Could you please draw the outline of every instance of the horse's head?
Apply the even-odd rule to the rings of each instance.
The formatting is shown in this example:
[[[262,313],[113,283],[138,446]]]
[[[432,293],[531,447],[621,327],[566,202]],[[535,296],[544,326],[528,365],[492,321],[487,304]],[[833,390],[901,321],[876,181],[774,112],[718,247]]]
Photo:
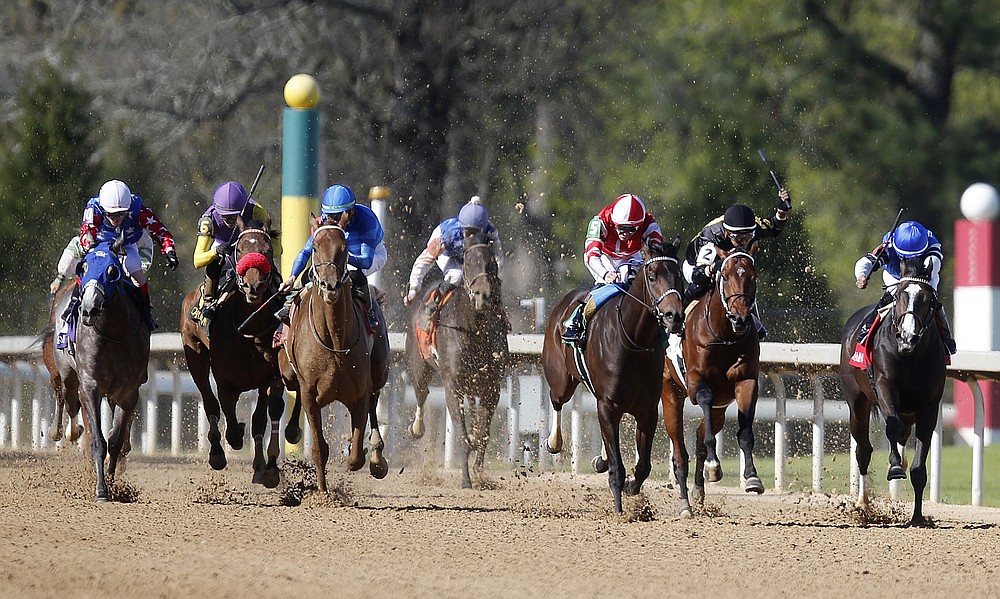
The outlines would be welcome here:
[[[347,265],[348,254],[345,230],[340,225],[324,224],[315,229],[313,236],[313,249],[311,275],[312,282],[318,290],[323,300],[329,304],[333,304],[339,299],[345,282],[349,280]]]
[[[937,294],[930,282],[930,265],[919,258],[903,260],[901,271],[901,276],[897,285],[894,309],[895,337],[899,354],[908,355],[912,353],[932,323],[938,299]]]
[[[463,276],[464,286],[473,304],[475,310],[479,311],[493,305],[496,299],[493,295],[498,292],[496,286],[499,282],[497,261],[495,253],[496,249],[488,234],[481,229],[469,228],[463,228]]]
[[[238,235],[235,245],[236,271],[240,290],[244,295],[248,304],[256,305],[264,300],[272,282],[271,269],[273,257],[273,240],[279,233],[271,230],[269,217],[265,222],[253,221],[245,224],[241,217],[238,221]]]
[[[734,332],[743,335],[753,324],[753,310],[756,294],[756,271],[753,257],[759,247],[755,241],[747,250],[735,249],[731,251],[716,250],[723,261],[717,272],[717,278],[721,301]]]
[[[120,283],[123,277],[123,267],[108,241],[97,245],[93,250],[86,254],[78,267],[82,291],[81,298],[81,311],[82,321],[85,325],[93,326],[103,309],[105,303],[114,297],[120,288]]]
[[[643,248],[643,266],[641,275],[644,279],[645,294],[651,310],[659,325],[671,333],[680,333],[683,325],[683,303],[680,291],[683,280],[680,270],[677,254],[681,244],[681,238],[677,237],[670,243],[653,243]]]

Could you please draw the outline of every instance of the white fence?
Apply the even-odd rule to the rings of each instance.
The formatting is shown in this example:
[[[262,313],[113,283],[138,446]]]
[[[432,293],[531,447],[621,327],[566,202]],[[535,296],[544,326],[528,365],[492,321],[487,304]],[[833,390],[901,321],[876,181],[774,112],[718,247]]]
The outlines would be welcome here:
[[[812,435],[812,487],[819,492],[823,487],[825,433],[828,420],[844,421],[847,416],[847,404],[827,400],[823,380],[837,371],[840,346],[833,344],[761,344],[762,377],[773,386],[773,397],[762,397],[757,410],[758,421],[774,421],[774,490],[786,490],[785,470],[789,419],[811,420]],[[206,449],[207,422],[200,408],[200,397],[184,367],[181,343],[178,334],[153,334],[151,342],[150,382],[143,386],[134,446],[139,452],[150,454],[168,450],[173,454]],[[28,448],[39,450],[51,446],[47,433],[53,413],[52,390],[32,337],[0,337],[0,448]],[[545,441],[551,416],[546,387],[536,370],[543,340],[540,335],[510,335],[510,348],[519,366],[512,370],[500,407],[506,415],[506,459],[515,462],[523,460],[528,450],[539,468],[549,467],[553,458],[539,449],[537,440]],[[977,381],[983,379],[1000,380],[1000,352],[959,352],[952,360],[948,377],[968,382],[975,400],[971,504],[982,505],[984,424],[983,397]],[[393,353],[393,374],[380,402],[380,419],[390,456],[403,440],[399,436],[408,426],[408,407],[416,402],[402,374],[401,355],[404,339],[401,333],[390,334]],[[580,396],[570,403],[570,466],[575,473],[596,448],[584,446],[584,419],[594,411],[593,398]],[[939,419],[930,455],[930,501],[940,502],[942,422],[954,419],[951,411],[944,411]],[[434,388],[428,403],[441,409],[445,439],[443,460],[447,466],[452,462],[453,437],[443,406],[443,392]],[[786,391],[788,376],[809,377],[808,395],[799,390],[793,400]],[[852,489],[857,486],[857,465],[851,460]],[[184,445],[196,429],[196,443]],[[691,416],[700,416],[700,411],[691,406]],[[534,444],[525,445],[524,439],[530,436]],[[306,449],[311,441],[307,430]]]

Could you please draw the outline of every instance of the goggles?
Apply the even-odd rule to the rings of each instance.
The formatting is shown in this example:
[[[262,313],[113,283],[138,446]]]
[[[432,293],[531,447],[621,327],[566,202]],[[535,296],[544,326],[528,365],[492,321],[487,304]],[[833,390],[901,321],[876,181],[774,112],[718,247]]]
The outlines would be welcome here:
[[[745,247],[753,240],[753,232],[732,232],[728,233],[728,237],[734,246],[739,247]]]
[[[638,230],[638,226],[628,225],[616,225],[615,229],[619,235],[629,235],[634,234]]]

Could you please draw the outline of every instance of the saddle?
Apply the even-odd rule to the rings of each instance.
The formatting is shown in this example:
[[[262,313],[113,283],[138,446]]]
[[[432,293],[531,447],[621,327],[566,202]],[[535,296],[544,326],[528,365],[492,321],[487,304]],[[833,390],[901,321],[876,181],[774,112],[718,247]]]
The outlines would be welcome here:
[[[625,291],[625,287],[618,283],[599,285],[591,291],[586,302],[580,304],[571,312],[563,323],[563,328],[568,328],[581,310],[583,327],[579,340],[563,340],[565,344],[572,345],[581,351],[585,346],[588,326],[593,317],[601,307],[611,299]]]

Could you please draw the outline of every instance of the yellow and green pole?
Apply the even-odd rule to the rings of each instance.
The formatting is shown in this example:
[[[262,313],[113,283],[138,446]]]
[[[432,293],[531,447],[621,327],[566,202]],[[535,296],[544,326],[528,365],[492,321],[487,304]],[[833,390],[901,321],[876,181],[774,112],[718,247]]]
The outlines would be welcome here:
[[[319,100],[319,88],[314,78],[307,74],[297,74],[289,79],[284,88],[284,98],[287,105],[283,111],[282,180],[281,226],[284,251],[280,260],[283,279],[290,275],[295,257],[308,240],[310,233],[310,213],[319,214],[319,111],[316,107]],[[301,448],[297,445],[285,444],[286,456],[300,455]]]

